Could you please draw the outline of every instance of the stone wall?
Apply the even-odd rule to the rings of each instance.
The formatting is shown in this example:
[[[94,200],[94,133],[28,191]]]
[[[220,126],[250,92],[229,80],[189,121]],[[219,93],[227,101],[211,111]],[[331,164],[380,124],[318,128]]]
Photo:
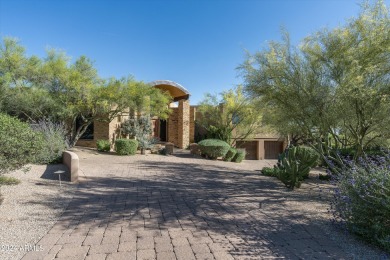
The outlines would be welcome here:
[[[168,122],[167,131],[168,129],[168,139],[167,141],[172,143],[176,145],[174,146],[178,146],[178,125],[179,123],[178,118],[179,112],[179,108],[170,108],[172,109],[172,113],[169,115]]]

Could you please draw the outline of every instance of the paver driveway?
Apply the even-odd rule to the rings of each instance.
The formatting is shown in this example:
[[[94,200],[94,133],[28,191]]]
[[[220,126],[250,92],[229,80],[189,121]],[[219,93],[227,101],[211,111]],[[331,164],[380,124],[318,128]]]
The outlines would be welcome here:
[[[318,199],[314,188],[307,187],[298,192],[288,192],[277,180],[259,175],[260,167],[272,165],[273,161],[247,161],[239,164],[193,158],[188,155],[166,156],[155,155],[123,157],[78,150],[82,172],[81,181],[72,201],[60,219],[36,245],[44,251],[28,252],[23,259],[182,259],[284,259],[340,259],[347,258],[336,242],[327,238],[320,226],[326,221],[322,216],[326,208]]]

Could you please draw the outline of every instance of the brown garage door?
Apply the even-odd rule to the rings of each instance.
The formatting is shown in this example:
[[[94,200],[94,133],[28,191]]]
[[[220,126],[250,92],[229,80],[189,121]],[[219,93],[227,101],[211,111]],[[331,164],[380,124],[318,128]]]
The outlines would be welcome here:
[[[256,160],[257,158],[257,141],[237,141],[237,148],[245,148],[246,150],[246,155],[245,159],[248,160]]]
[[[277,141],[264,141],[265,159],[278,159],[278,155],[283,152],[283,142]]]

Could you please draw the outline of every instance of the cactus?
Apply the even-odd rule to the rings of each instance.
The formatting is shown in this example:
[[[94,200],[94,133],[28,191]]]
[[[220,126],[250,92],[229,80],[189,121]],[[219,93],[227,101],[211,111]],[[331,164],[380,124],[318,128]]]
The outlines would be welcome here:
[[[318,160],[318,156],[314,155],[305,149],[301,149],[300,147],[292,147],[285,151],[280,157],[277,166],[275,166],[275,172],[280,180],[290,189],[299,188],[303,179],[308,177],[311,167],[315,166]]]

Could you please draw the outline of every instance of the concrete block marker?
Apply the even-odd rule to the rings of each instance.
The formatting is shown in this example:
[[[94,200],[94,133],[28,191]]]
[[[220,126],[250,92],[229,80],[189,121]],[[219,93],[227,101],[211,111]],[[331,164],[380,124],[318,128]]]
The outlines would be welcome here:
[[[64,151],[63,154],[63,164],[67,166],[70,172],[70,176],[71,182],[78,182],[79,161],[79,158],[77,154],[69,151]]]

